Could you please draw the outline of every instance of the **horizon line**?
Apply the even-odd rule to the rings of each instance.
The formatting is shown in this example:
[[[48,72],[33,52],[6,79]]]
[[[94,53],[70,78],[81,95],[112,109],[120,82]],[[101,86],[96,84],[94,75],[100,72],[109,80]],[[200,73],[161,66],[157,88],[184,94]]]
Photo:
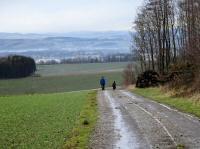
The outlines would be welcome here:
[[[80,31],[73,31],[59,32],[6,32],[0,31],[0,33],[15,34],[25,34],[23,35],[28,34],[60,34],[75,33],[93,33],[98,32],[96,33],[111,32],[131,32],[134,30],[84,30]]]

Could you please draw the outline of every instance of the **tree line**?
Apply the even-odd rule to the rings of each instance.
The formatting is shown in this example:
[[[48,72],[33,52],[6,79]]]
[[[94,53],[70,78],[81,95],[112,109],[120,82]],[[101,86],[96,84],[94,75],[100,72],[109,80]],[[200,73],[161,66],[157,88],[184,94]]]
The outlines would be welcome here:
[[[140,9],[138,13],[137,17],[134,22],[134,28],[136,32],[133,36],[133,40],[134,44],[133,53],[138,56],[138,60],[140,61],[141,71],[149,70],[153,70],[158,72],[163,75],[170,73],[172,67],[179,65],[183,65],[184,67],[191,66],[197,77],[200,69],[200,0],[146,0],[143,5]]]
[[[95,57],[96,56],[82,57],[70,58],[58,60],[41,60],[37,61],[37,64],[44,65],[62,64],[71,64],[88,63],[101,63],[118,62],[125,62],[136,61],[136,58],[131,55],[133,54],[129,53],[117,53],[115,54],[103,55]]]
[[[0,78],[2,79],[13,78],[17,78],[26,77],[32,74],[36,71],[36,65],[34,59],[33,59],[29,57],[15,55],[13,56],[4,57],[0,58]]]

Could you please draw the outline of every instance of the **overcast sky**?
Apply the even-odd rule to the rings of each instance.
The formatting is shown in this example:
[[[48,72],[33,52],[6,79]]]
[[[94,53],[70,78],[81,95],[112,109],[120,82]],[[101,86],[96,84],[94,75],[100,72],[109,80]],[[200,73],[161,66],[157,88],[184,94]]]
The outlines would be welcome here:
[[[141,6],[143,0],[0,0],[0,32],[9,32],[32,33],[59,32],[87,31],[100,31],[123,30],[130,30],[133,21],[137,11],[138,6]]]

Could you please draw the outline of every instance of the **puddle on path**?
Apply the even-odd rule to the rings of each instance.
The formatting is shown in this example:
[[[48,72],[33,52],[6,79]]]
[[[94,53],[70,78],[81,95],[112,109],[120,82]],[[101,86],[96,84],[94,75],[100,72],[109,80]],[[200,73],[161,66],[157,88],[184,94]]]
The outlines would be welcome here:
[[[123,115],[119,107],[121,107],[116,103],[115,99],[112,98],[108,91],[105,92],[105,97],[107,98],[110,103],[110,105],[112,109],[113,113],[115,117],[114,123],[115,125],[115,129],[119,135],[119,140],[117,140],[116,145],[115,143],[116,148],[125,149],[136,149],[140,148],[139,144],[137,142],[136,137],[136,133],[135,135],[131,129],[130,131],[128,124],[125,123],[127,122],[123,119]]]

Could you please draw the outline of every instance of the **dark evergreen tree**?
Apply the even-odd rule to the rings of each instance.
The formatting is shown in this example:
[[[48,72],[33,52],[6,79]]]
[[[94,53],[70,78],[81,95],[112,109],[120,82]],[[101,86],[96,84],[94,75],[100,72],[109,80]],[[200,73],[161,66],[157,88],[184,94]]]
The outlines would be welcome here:
[[[22,56],[16,55],[12,55],[14,56],[11,56],[0,58],[0,77],[1,79],[12,78],[18,78],[30,76],[32,74],[36,71],[36,65],[34,59],[33,59],[29,57]]]

